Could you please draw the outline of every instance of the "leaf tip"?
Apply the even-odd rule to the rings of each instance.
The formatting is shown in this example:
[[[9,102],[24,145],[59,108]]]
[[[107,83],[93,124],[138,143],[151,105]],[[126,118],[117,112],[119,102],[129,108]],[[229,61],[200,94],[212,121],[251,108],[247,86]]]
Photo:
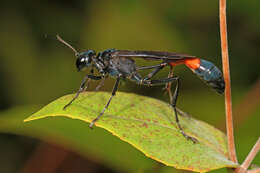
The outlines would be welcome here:
[[[29,117],[25,119],[22,121],[25,122],[31,121],[30,117]]]
[[[23,120],[24,123],[27,122],[37,119],[34,117],[32,116],[34,115],[30,116]]]

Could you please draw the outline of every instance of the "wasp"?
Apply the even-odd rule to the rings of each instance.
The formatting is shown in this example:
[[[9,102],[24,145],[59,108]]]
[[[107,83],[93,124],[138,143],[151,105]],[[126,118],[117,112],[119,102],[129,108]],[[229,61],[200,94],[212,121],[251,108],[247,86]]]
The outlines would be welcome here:
[[[70,102],[64,106],[65,110],[78,97],[81,92],[85,91],[90,80],[102,80],[96,89],[103,85],[105,79],[109,76],[117,79],[116,80],[110,98],[101,112],[88,126],[92,128],[96,121],[98,121],[110,104],[112,99],[116,94],[121,79],[128,79],[140,85],[146,85],[150,86],[157,85],[162,85],[166,84],[170,97],[170,104],[175,113],[175,118],[179,129],[183,136],[196,143],[197,139],[187,135],[182,128],[179,121],[176,105],[179,92],[179,88],[180,78],[177,76],[173,76],[173,66],[184,64],[203,81],[220,94],[223,94],[225,89],[225,84],[222,73],[214,64],[206,60],[189,55],[171,52],[156,51],[130,50],[124,50],[110,49],[97,53],[93,50],[88,50],[80,53],[68,43],[64,41],[61,37],[57,35],[57,39],[64,44],[73,50],[77,59],[76,60],[76,66],[79,72],[91,67],[90,74],[87,74],[84,78],[76,94]],[[137,66],[135,62],[134,58],[141,58],[145,60],[154,61],[158,62],[158,64],[150,66]],[[160,79],[151,79],[166,66],[170,66],[170,71],[168,77]],[[150,73],[145,76],[141,76],[139,72],[141,70],[147,70],[152,69]],[[171,83],[176,80],[176,86],[173,95],[171,92]],[[99,75],[94,75],[94,69],[97,70]]]

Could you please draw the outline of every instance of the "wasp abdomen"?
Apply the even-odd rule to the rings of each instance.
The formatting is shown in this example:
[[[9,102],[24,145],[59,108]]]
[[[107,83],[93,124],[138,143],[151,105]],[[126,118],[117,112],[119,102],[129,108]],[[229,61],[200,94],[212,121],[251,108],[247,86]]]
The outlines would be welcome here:
[[[200,63],[198,68],[194,69],[191,68],[192,71],[200,78],[219,93],[224,93],[225,88],[225,84],[223,76],[221,71],[212,63],[208,61],[201,59],[200,58]]]

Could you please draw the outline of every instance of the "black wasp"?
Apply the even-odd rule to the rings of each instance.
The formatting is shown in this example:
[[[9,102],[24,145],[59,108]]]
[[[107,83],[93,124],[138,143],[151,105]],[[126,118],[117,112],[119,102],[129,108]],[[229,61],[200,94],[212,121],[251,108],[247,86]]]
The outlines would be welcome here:
[[[173,67],[180,64],[184,64],[196,74],[200,78],[219,93],[223,93],[225,88],[224,80],[221,71],[212,63],[203,59],[188,55],[176,53],[156,51],[134,51],[124,50],[108,49],[102,52],[97,53],[93,50],[88,50],[84,52],[80,53],[77,51],[69,44],[57,35],[57,39],[74,51],[77,58],[76,65],[79,72],[89,67],[91,68],[90,74],[85,75],[79,89],[74,97],[64,108],[65,110],[79,95],[79,94],[85,90],[90,80],[101,80],[101,81],[97,88],[98,88],[103,84],[104,80],[107,76],[115,77],[116,81],[113,88],[111,96],[101,113],[90,123],[89,127],[92,128],[96,121],[102,116],[109,105],[118,88],[120,79],[127,78],[138,84],[151,86],[155,85],[166,84],[170,97],[170,104],[174,111],[177,124],[183,136],[195,142],[197,141],[196,139],[187,135],[183,130],[180,124],[176,107],[179,89],[179,82],[180,80],[178,76],[173,76]],[[159,64],[151,66],[143,66],[137,67],[133,58],[142,58],[146,60],[160,61]],[[170,72],[167,78],[152,80],[151,78],[166,66],[171,68]],[[154,69],[147,76],[143,77],[137,72],[140,70],[146,70],[149,69]],[[172,95],[170,87],[172,81],[176,81],[176,85],[174,93]],[[94,68],[98,71],[100,75],[94,75]]]

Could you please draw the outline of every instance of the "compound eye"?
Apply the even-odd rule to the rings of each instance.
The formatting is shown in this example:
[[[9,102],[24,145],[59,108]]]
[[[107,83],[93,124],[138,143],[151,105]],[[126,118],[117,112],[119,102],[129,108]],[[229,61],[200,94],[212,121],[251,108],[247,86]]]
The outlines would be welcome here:
[[[79,57],[76,61],[76,66],[78,70],[79,71],[81,71],[85,66],[86,68],[86,61],[85,57]]]

